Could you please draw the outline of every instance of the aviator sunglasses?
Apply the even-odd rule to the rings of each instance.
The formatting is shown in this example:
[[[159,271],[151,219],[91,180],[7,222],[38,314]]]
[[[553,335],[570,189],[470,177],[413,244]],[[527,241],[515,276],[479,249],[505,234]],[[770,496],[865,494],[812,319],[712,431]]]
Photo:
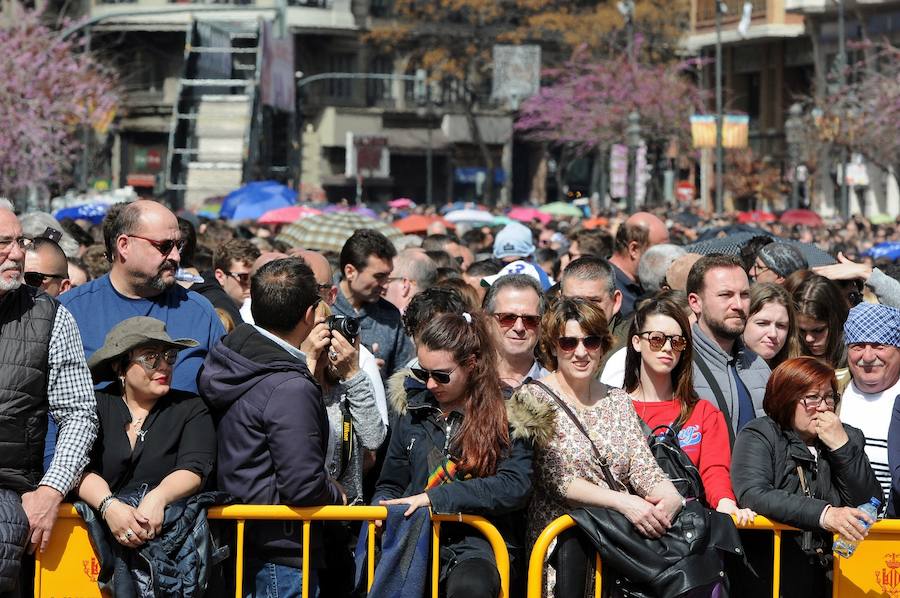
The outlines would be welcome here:
[[[427,383],[428,379],[432,379],[439,384],[448,384],[450,381],[451,375],[457,368],[448,371],[434,370],[430,370],[422,368],[410,368],[411,373],[415,378],[424,383]]]
[[[665,345],[667,340],[670,341],[671,347],[673,351],[680,352],[684,351],[687,345],[687,341],[685,337],[681,335],[668,335],[658,331],[645,331],[637,335],[646,339],[652,351],[660,351]]]

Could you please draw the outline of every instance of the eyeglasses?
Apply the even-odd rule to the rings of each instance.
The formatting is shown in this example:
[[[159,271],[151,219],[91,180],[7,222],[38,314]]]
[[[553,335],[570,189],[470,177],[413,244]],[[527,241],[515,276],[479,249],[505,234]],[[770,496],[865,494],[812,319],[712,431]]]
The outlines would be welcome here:
[[[639,337],[645,338],[648,342],[650,349],[654,351],[661,351],[663,348],[668,340],[673,351],[680,352],[684,351],[687,345],[687,339],[681,335],[668,335],[658,331],[647,331],[639,333]]]
[[[809,410],[813,410],[818,408],[824,402],[827,408],[832,409],[834,408],[837,402],[837,395],[833,394],[829,394],[824,396],[810,395],[803,397],[801,400],[805,408]]]
[[[68,277],[65,275],[47,274],[39,272],[23,272],[23,278],[26,284],[37,288],[43,285],[48,279],[52,279],[54,278],[62,280]]]
[[[502,328],[506,329],[511,328],[516,324],[517,320],[521,318],[523,325],[526,329],[533,330],[537,328],[540,325],[541,317],[537,315],[527,315],[502,312],[492,314]]]
[[[166,239],[168,240],[160,241],[133,234],[128,234],[127,237],[131,237],[141,239],[147,242],[160,252],[162,256],[167,257],[172,253],[173,248],[178,250],[179,254],[183,251],[186,241],[182,239],[176,240]]]
[[[590,352],[597,351],[602,346],[603,342],[602,336],[590,335],[583,337],[572,337],[562,336],[557,339],[557,344],[560,349],[565,352],[570,352],[575,351],[579,344],[583,344],[584,348]]]
[[[152,371],[158,368],[163,359],[169,366],[174,365],[177,359],[178,349],[170,349],[162,352],[155,351],[144,353],[135,357],[133,361],[140,364],[146,371]]]
[[[754,263],[753,268],[754,272],[754,276],[758,277],[762,273],[772,269],[760,263]]]
[[[223,271],[226,275],[233,278],[242,286],[248,286],[250,283],[250,273],[236,273],[229,271]]]
[[[7,251],[11,250],[14,243],[22,250],[26,250],[32,246],[33,241],[30,237],[22,236],[14,238],[0,238],[0,251]]]
[[[323,296],[330,292],[334,285],[331,283],[325,283],[321,284],[316,284],[317,295]]]
[[[448,371],[434,370],[430,370],[422,368],[410,368],[412,375],[420,381],[426,384],[429,379],[433,379],[437,384],[448,384],[450,381],[451,375],[457,368]]]

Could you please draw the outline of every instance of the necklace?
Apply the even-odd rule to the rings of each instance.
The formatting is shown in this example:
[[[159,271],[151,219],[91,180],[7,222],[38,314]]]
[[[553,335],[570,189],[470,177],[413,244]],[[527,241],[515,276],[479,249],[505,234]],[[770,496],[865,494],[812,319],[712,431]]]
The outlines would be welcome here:
[[[138,439],[143,442],[148,431],[141,429],[146,417],[135,418],[131,409],[128,405],[124,392],[122,398],[128,411],[132,421],[127,425],[130,430],[134,431]]]

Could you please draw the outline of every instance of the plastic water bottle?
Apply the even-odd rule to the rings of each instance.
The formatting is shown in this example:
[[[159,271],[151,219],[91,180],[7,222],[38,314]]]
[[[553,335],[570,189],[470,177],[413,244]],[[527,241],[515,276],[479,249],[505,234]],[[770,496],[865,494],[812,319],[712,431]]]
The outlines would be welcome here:
[[[177,281],[195,283],[204,283],[204,278],[198,275],[195,275],[183,269],[178,269],[175,276]]]
[[[846,540],[840,536],[833,544],[833,552],[843,558],[848,558],[853,555],[859,542]],[[868,502],[859,506],[858,509],[870,516],[873,521],[877,520],[877,516],[881,503],[877,498],[872,497]],[[859,518],[867,530],[871,524]]]

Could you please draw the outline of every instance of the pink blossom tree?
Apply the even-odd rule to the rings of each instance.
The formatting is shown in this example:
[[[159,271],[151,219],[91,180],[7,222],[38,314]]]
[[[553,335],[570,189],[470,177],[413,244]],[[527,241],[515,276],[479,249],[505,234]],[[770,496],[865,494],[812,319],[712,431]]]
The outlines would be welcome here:
[[[24,11],[5,28],[0,29],[0,79],[3,83],[0,87],[0,193],[11,198],[19,196],[30,187],[51,187],[68,183],[82,148],[81,133],[86,126],[98,132],[105,132],[115,114],[119,99],[117,82],[112,70],[103,65],[90,53],[84,51],[78,39],[61,39],[59,33],[42,23],[38,12]]]

